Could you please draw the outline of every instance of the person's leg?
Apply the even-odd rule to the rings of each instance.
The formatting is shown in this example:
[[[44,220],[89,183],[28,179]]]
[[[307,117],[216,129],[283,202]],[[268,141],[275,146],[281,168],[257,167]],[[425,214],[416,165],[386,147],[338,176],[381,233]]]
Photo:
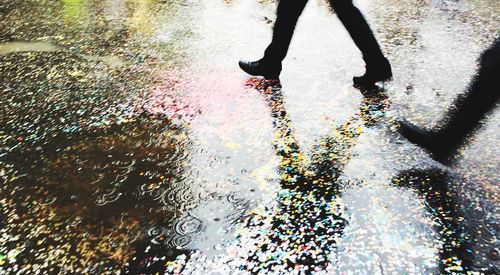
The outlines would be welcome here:
[[[469,85],[467,93],[455,100],[454,107],[448,112],[447,116],[446,125],[441,132],[445,137],[459,136],[464,137],[477,128],[480,122],[496,105],[500,97],[500,91],[497,87],[498,79],[500,75],[500,37],[488,49],[483,52],[480,58],[480,66],[477,73]]]
[[[330,0],[332,7],[340,20],[361,52],[366,65],[366,74],[361,77],[355,77],[355,83],[364,86],[370,84],[372,85],[376,82],[386,80],[392,77],[391,67],[388,61],[384,56],[374,35],[367,22],[359,10],[353,5],[352,0]]]
[[[458,98],[445,116],[440,130],[436,131],[427,131],[417,127],[404,121],[400,122],[400,133],[411,142],[423,147],[432,153],[434,158],[439,161],[444,162],[448,161],[450,157],[456,154],[457,149],[466,143],[468,138],[480,125],[481,120],[485,118],[488,113],[495,108],[500,98],[500,92],[496,89],[498,76],[500,75],[500,37],[482,55],[480,61],[480,67],[477,73],[469,85],[468,92]]]
[[[273,30],[273,34],[272,41],[265,51],[264,56],[260,61],[248,62],[240,61],[239,66],[246,72],[252,75],[261,75],[267,78],[278,78],[281,71],[281,63],[287,54],[289,45],[291,41],[297,21],[303,10],[308,0],[280,0],[278,4],[276,21]]]
[[[277,16],[273,31],[272,41],[265,51],[264,58],[262,59],[272,62],[281,62],[285,57],[288,51],[289,45],[291,41],[297,21],[303,10],[308,0],[280,0],[277,9]]]

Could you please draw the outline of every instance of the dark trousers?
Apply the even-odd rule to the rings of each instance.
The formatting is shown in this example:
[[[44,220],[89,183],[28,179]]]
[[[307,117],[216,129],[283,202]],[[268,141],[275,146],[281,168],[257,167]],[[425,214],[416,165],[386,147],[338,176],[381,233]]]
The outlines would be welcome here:
[[[453,106],[447,113],[443,122],[441,122],[442,127],[438,134],[441,139],[456,147],[467,141],[466,138],[470,136],[480,125],[481,120],[485,118],[487,114],[493,110],[497,104],[500,98],[500,91],[498,87],[498,81],[500,74],[500,37],[498,37],[490,47],[481,54],[479,65],[479,69],[469,85],[468,91],[457,99],[452,106]]]
[[[380,48],[367,22],[359,10],[353,5],[352,0],[330,0],[331,5],[340,20],[349,33],[354,42],[360,50],[367,65],[378,62],[384,58]],[[264,60],[268,61],[272,63],[280,62],[285,58],[297,22],[308,0],[280,0],[277,9],[277,18],[274,26],[272,42],[267,48],[264,55]]]

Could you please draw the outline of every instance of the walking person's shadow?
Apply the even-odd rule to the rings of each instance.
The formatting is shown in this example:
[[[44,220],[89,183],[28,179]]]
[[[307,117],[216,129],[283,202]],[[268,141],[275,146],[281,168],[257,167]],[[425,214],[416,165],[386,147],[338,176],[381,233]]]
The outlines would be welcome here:
[[[324,270],[333,259],[331,257],[347,223],[345,209],[340,198],[342,170],[351,157],[350,151],[365,128],[374,126],[383,117],[389,102],[383,91],[365,92],[363,101],[357,113],[331,132],[331,134],[321,139],[312,147],[313,153],[307,157],[296,141],[292,124],[285,107],[281,85],[275,81],[252,79],[247,84],[262,94],[271,111],[275,136],[273,145],[280,162],[278,170],[281,177],[280,186],[272,216],[271,227],[259,236],[262,241],[258,250],[251,253],[246,265],[242,268],[255,273],[270,271],[290,272],[298,269],[309,273],[316,270]],[[257,215],[246,220],[249,226],[262,224],[261,218]]]

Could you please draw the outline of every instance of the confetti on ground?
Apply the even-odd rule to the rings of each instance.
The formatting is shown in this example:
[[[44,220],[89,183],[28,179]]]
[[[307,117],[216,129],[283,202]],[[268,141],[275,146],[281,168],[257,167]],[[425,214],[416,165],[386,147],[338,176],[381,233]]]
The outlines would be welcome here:
[[[259,57],[269,38],[276,6],[274,1],[200,1],[196,0],[148,1],[131,0],[75,1],[2,0],[0,4],[0,220],[0,274],[54,273],[131,274],[499,274],[498,215],[499,112],[492,112],[452,165],[446,167],[431,160],[425,151],[401,139],[394,122],[403,117],[423,127],[438,127],[444,111],[464,91],[477,66],[476,58],[498,34],[500,5],[486,1],[360,1],[359,6],[370,22],[395,71],[395,80],[370,92],[352,88],[352,76],[363,71],[362,60],[342,26],[321,1],[309,3],[298,26],[279,82],[248,77],[236,67],[241,55]]]

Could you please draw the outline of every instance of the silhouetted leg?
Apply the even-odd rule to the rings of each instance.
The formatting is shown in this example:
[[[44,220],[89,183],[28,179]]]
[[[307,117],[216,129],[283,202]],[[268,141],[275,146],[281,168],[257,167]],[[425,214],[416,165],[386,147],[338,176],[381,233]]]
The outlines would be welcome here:
[[[478,127],[481,120],[494,108],[500,97],[500,90],[498,87],[498,79],[500,75],[500,37],[491,47],[482,54],[480,61],[480,67],[478,72],[470,84],[467,93],[457,99],[454,104],[455,107],[448,111],[447,118],[445,127],[439,133],[443,139],[447,139],[458,144],[463,143],[468,136]]]
[[[376,39],[367,22],[357,7],[353,5],[352,0],[330,0],[331,5],[340,20],[361,52],[366,65],[366,72],[364,76],[354,78],[354,83],[363,86],[368,86],[372,85],[376,82],[386,80],[392,77],[392,71],[389,62],[384,56]]]
[[[381,51],[380,47],[375,38],[374,35],[367,22],[357,7],[353,6],[352,0],[330,0],[332,7],[340,20],[361,52],[365,61],[367,64],[380,61],[384,59],[384,55]]]
[[[267,79],[278,79],[282,68],[281,63],[287,53],[297,21],[307,3],[307,0],[280,0],[277,9],[277,18],[273,30],[273,34],[272,41],[265,51],[263,58],[257,61],[250,62],[246,61],[240,61],[239,65],[241,69],[251,75],[258,76],[263,76]]]
[[[500,38],[498,38],[489,49],[482,54],[480,61],[480,68],[470,84],[467,93],[460,97],[455,101],[454,108],[447,112],[442,128],[437,132],[426,131],[405,122],[401,122],[401,132],[408,140],[425,148],[433,154],[434,158],[440,161],[445,161],[450,157],[455,154],[458,148],[466,143],[467,139],[479,125],[480,121],[495,107],[500,97],[500,92],[498,88],[498,78],[500,75]]]
[[[386,80],[392,77],[392,73],[390,65],[388,61],[383,55],[379,46],[371,30],[366,21],[358,9],[352,4],[352,0],[330,0],[333,8],[351,36],[355,43],[362,53],[365,61],[367,70],[364,76],[353,78],[355,84],[366,87],[371,86],[378,81]],[[281,70],[281,62],[286,56],[294,31],[298,19],[307,3],[307,0],[281,0],[278,5],[277,13],[277,17],[273,31],[273,36],[272,41],[266,50],[264,56],[261,60],[254,62],[246,62],[240,61],[240,67],[246,72],[252,75],[262,75],[266,78],[277,78]]]
[[[291,41],[297,21],[307,3],[307,0],[280,0],[277,9],[277,16],[273,31],[272,41],[265,51],[263,60],[272,63],[280,63],[285,57],[288,51],[289,45]]]

